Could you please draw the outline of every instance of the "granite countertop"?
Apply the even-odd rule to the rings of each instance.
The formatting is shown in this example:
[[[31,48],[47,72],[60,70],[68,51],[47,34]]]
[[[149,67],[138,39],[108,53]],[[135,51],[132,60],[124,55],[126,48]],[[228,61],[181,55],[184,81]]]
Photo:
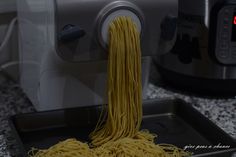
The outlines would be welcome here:
[[[182,99],[191,104],[198,110],[234,138],[236,139],[236,98],[219,99],[209,98],[200,97],[189,94],[184,94],[175,90],[175,91],[169,89],[158,85],[149,84],[148,90],[147,91],[147,95],[149,99],[163,98],[169,98],[171,99],[178,98]],[[8,122],[8,118],[13,115],[21,113],[26,113],[30,112],[35,111],[32,105],[28,99],[24,94],[17,83],[4,78],[5,77],[0,76],[0,157],[8,157],[17,156],[17,147],[16,142],[11,133]]]

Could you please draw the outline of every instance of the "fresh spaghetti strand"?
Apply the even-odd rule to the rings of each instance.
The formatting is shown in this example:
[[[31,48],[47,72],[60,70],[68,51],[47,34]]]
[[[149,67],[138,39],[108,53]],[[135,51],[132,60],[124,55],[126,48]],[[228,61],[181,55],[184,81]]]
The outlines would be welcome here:
[[[140,128],[142,117],[141,78],[141,50],[139,41],[139,34],[137,29],[132,20],[125,17],[117,18],[110,27],[109,59],[108,72],[108,111],[106,124],[98,131],[93,133],[91,137],[93,146],[99,146],[109,141],[114,141],[121,138],[128,137],[133,138],[138,132]],[[114,44],[118,46],[114,46]]]

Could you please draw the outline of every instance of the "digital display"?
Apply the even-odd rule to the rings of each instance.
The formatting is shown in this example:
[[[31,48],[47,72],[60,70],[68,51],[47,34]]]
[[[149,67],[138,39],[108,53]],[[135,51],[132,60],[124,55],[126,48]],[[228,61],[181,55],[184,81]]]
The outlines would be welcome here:
[[[236,24],[236,16],[234,14],[233,23],[235,26]]]
[[[231,40],[234,41],[236,41],[236,12],[234,12],[232,23],[232,36]]]

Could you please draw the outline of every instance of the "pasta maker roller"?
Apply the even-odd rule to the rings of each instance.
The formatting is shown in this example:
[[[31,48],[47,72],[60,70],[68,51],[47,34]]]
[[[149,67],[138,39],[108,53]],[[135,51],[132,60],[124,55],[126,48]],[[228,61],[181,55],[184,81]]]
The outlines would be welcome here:
[[[149,75],[151,56],[156,56],[168,52],[173,46],[176,36],[176,20],[178,12],[178,0],[81,0],[22,0],[17,3],[19,22],[20,63],[20,74],[21,86],[32,102],[37,110],[50,110],[66,108],[71,108],[79,106],[97,105],[106,103],[106,70],[108,54],[107,51],[108,34],[109,24],[116,18],[120,16],[127,16],[131,18],[139,29],[141,35],[142,59],[142,75],[144,99]]]

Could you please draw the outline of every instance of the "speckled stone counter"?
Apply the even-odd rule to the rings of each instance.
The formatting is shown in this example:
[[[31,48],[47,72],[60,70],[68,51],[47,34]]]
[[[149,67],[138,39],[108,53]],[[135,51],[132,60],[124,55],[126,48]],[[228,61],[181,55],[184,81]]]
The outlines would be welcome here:
[[[236,99],[233,98],[229,99],[216,99],[204,98],[195,96],[191,96],[188,94],[182,94],[176,91],[174,92],[170,90],[163,87],[157,87],[150,83],[147,91],[147,95],[149,99],[163,98],[169,98],[171,99],[178,98],[182,99],[191,104],[198,110],[207,117],[215,123],[226,132],[236,139]],[[0,80],[0,157],[6,157],[17,156],[18,148],[9,128],[8,119],[10,116],[21,113],[25,113],[34,111],[34,109],[30,102],[20,89],[18,84],[8,80],[1,77]]]
[[[16,114],[32,112],[34,109],[30,102],[24,94],[19,87],[19,85],[13,82],[7,80],[3,80],[1,74],[0,77],[0,157],[8,157],[17,156],[18,148],[15,140],[11,133],[11,131],[8,122],[9,117]]]

